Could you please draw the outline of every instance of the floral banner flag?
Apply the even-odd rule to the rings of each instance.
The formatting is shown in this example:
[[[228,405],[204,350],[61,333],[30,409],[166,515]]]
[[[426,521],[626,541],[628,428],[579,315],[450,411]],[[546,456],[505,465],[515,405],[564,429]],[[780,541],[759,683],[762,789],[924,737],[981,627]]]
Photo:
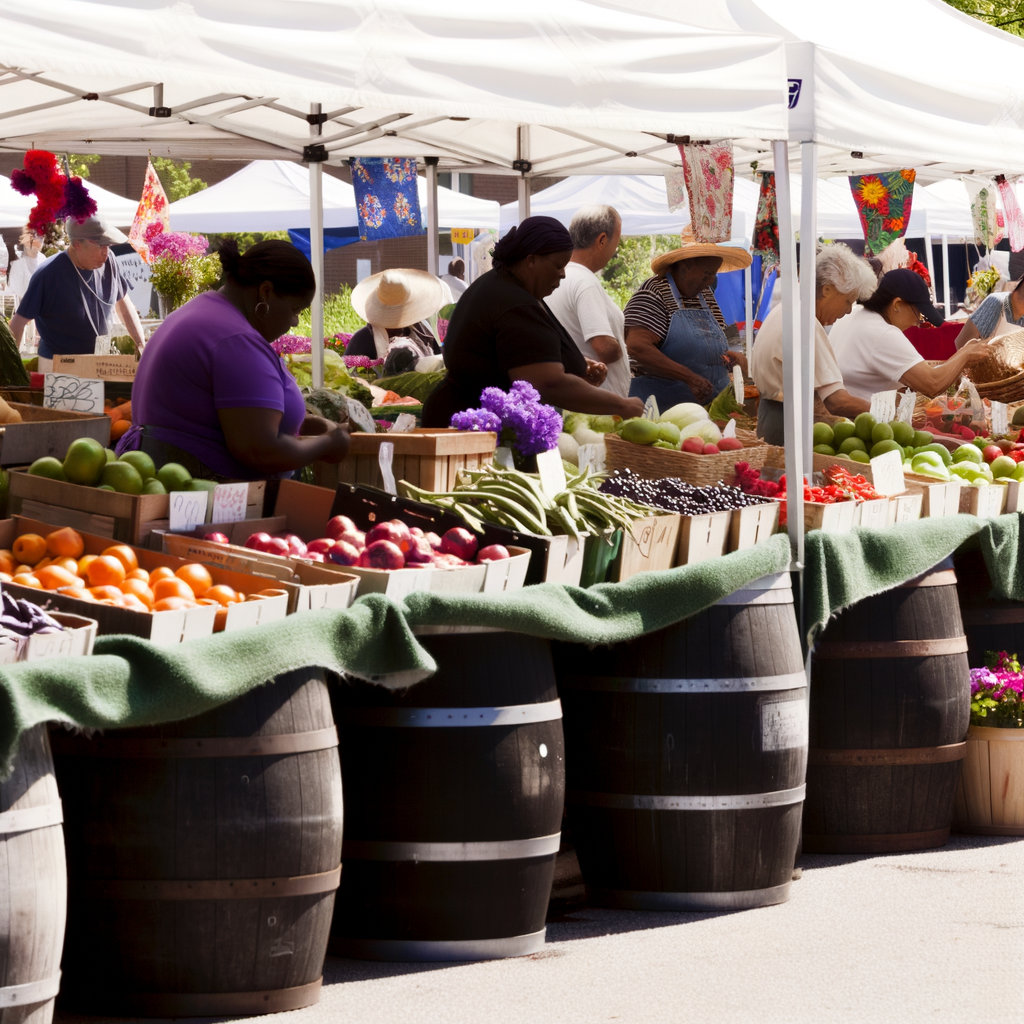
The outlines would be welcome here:
[[[901,170],[849,177],[853,197],[859,213],[865,238],[867,254],[878,255],[891,243],[905,234],[910,219],[916,170],[912,169]]]
[[[365,241],[422,234],[425,229],[422,220],[417,188],[417,160],[409,158],[390,157],[386,158],[355,158],[351,159],[352,181],[355,192],[361,239]]]
[[[150,240],[157,235],[169,231],[170,226],[167,196],[152,163],[148,161],[141,198],[129,234],[129,241],[146,263],[151,263],[154,258],[150,250]]]
[[[968,192],[976,244],[983,245],[988,249],[994,248],[1005,235],[1002,213],[998,208],[996,196],[997,191],[992,182],[978,178],[964,178],[963,182]]]
[[[673,168],[665,173],[665,179],[668,210],[673,213],[687,204],[687,196],[684,171],[680,168]]]
[[[698,242],[717,243],[730,240],[732,229],[733,188],[733,154],[731,141],[715,143],[679,145],[683,162],[684,174],[694,235]]]
[[[774,172],[762,172],[760,190],[754,232],[754,242],[751,255],[762,257],[763,274],[767,274],[771,268],[779,264],[780,256],[779,229]]]
[[[998,175],[996,179],[1005,214],[1006,228],[1011,250],[1019,253],[1024,247],[1024,216],[1017,201],[1012,182],[1002,175]]]

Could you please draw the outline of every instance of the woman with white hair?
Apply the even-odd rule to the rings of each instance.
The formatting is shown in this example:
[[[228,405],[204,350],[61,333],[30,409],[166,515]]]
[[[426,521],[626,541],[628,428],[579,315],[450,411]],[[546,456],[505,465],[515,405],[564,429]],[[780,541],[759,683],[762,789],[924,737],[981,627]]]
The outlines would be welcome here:
[[[869,265],[843,243],[833,243],[820,246],[816,258],[814,377],[815,394],[830,414],[851,418],[870,409],[870,402],[852,395],[846,390],[836,357],[824,328],[850,313],[855,302],[872,294],[876,287],[876,277]],[[783,411],[783,333],[782,308],[779,304],[769,314],[759,330],[752,351],[750,367],[752,377],[760,393],[758,420],[758,434],[771,444],[784,444]]]

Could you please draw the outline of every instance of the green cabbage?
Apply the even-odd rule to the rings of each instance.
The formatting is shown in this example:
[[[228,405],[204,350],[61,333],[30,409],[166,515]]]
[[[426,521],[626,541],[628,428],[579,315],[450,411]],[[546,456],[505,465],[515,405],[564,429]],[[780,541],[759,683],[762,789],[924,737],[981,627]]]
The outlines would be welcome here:
[[[707,411],[701,406],[695,403],[681,403],[672,407],[659,417],[659,422],[671,422],[682,431],[694,423],[708,418]]]

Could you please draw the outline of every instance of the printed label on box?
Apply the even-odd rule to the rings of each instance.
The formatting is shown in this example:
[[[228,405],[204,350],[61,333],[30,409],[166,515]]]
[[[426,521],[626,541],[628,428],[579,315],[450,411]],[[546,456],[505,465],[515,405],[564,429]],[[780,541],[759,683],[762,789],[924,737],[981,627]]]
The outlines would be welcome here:
[[[190,532],[205,521],[209,492],[200,489],[200,491],[170,492],[170,498],[169,528],[171,532]]]
[[[212,516],[211,522],[215,524],[236,522],[246,518],[246,513],[249,485],[245,482],[221,484],[214,489]]]

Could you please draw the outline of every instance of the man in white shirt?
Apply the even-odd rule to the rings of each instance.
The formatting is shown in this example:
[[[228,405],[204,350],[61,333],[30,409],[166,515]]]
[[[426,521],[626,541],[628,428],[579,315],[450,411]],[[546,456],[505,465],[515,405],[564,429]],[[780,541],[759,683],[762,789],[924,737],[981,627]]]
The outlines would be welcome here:
[[[464,279],[465,271],[465,262],[460,258],[455,258],[450,261],[446,273],[441,276],[441,280],[448,285],[453,299],[456,303],[468,287]]]
[[[595,205],[582,208],[576,212],[569,227],[574,247],[571,259],[565,268],[565,278],[544,301],[586,357],[607,365],[607,376],[601,387],[624,398],[628,397],[631,377],[624,337],[624,315],[603,287],[597,275],[613,257],[621,237],[621,218],[613,206]]]

